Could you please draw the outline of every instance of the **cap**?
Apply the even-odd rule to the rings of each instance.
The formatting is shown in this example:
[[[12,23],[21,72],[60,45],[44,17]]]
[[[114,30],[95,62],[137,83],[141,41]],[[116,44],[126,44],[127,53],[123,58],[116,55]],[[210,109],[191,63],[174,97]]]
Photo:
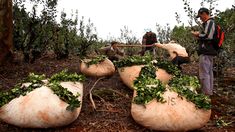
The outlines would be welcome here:
[[[112,40],[111,45],[117,44],[119,42],[115,41],[113,41]]]
[[[146,28],[145,30],[144,28],[145,32],[150,32],[152,30],[150,28]]]
[[[196,17],[197,18],[201,17],[200,16],[200,14],[202,14],[204,12],[208,14],[209,14],[209,10],[206,8],[203,7],[198,10],[198,13]]]

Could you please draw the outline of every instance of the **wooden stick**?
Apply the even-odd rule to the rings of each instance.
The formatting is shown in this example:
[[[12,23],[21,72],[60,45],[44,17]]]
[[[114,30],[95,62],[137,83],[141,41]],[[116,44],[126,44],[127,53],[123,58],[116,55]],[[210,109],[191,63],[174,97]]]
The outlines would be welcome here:
[[[116,46],[118,47],[154,47],[155,45],[154,44],[150,45],[126,45],[122,44],[120,45],[120,44]]]
[[[92,91],[95,86],[98,82],[100,80],[105,78],[106,77],[102,77],[97,80],[96,81],[92,87],[89,92],[90,96],[90,100],[92,104],[94,110],[96,110],[96,107],[92,97]]]

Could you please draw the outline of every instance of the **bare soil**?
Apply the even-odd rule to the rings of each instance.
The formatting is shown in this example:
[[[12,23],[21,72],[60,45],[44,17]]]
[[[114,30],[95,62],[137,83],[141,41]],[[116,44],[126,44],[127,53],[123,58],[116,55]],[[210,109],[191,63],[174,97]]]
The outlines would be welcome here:
[[[100,80],[95,86],[93,90],[93,98],[96,106],[96,110],[93,109],[89,96],[89,91],[98,78],[91,77],[87,77],[87,79],[84,83],[84,91],[82,109],[80,115],[74,122],[67,126],[57,128],[43,129],[30,129],[17,127],[0,121],[0,132],[26,132],[31,131],[38,132],[42,131],[53,132],[62,132],[97,131],[103,132],[110,131],[117,131],[150,132],[152,131],[136,123],[131,116],[130,110],[133,91],[124,85],[120,79],[119,75],[116,71],[114,75]],[[223,77],[216,78],[215,83],[215,93],[212,97],[212,112],[211,119],[203,128],[193,131],[212,132],[234,132],[235,130],[235,67],[231,67],[226,70]],[[17,61],[13,63],[8,63],[0,67],[0,90],[4,91],[10,89],[24,78],[31,72],[38,74],[44,74],[49,77],[53,74],[65,69],[65,68],[69,70],[69,72],[75,72],[79,73],[79,57],[70,57],[69,59],[57,60],[52,57],[44,57],[37,60],[32,64],[25,63],[21,61]],[[192,63],[183,66],[183,72],[192,75],[197,75],[197,63]]]

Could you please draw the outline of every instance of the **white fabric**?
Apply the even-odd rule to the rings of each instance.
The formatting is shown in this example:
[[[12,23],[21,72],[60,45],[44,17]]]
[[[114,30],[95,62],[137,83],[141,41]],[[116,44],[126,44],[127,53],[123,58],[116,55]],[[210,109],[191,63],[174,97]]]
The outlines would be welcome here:
[[[176,54],[172,52],[175,52],[179,55],[177,56],[188,57],[188,53],[187,53],[185,48],[179,44],[177,43],[171,42],[166,44],[161,44],[157,43],[156,46],[160,48],[166,49],[170,55],[171,60],[172,59],[176,57]]]
[[[60,99],[51,89],[46,86],[43,86],[39,88],[35,89],[24,96],[21,96],[12,100],[7,104],[6,104],[0,108],[0,119],[5,122],[19,127],[30,128],[44,128],[64,126],[69,124],[76,120],[81,110],[82,105],[83,89],[83,84],[78,82],[75,83],[71,82],[62,82],[61,85],[65,88],[70,91],[75,95],[78,93],[81,95],[78,98],[80,102],[80,107],[77,108],[72,111],[65,110],[68,105],[68,104]]]
[[[94,64],[89,66],[84,62],[81,62],[80,67],[79,67],[81,72],[86,75],[89,76],[100,77],[105,76],[109,76],[114,74],[115,72],[115,68],[114,64],[110,60],[106,58],[104,61],[98,64]],[[88,59],[84,61],[89,61]]]
[[[196,108],[194,104],[183,97],[181,98],[177,93],[167,90],[164,94],[163,96],[166,101],[166,103],[157,102],[155,98],[147,104],[145,105],[138,104],[132,103],[131,108],[131,113],[134,120],[138,123],[148,128],[153,130],[168,131],[183,131],[194,130],[203,127],[210,119],[211,114],[211,110],[207,110],[201,109]],[[133,98],[137,94],[135,90],[134,93]]]

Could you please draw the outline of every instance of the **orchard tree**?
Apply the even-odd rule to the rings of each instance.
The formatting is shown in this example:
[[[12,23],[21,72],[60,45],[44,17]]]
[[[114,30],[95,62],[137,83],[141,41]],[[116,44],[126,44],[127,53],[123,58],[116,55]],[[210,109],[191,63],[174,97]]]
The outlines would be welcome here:
[[[56,20],[55,22],[56,14],[57,9],[56,11],[57,1],[59,0],[24,0],[26,1],[18,0],[14,0],[13,7],[14,13],[13,11],[14,17],[13,16],[14,26],[14,41],[15,49],[17,50],[21,50],[23,53],[25,62],[34,62],[35,60],[36,59],[40,57],[43,52],[52,47],[51,44],[52,39],[54,34],[54,29],[56,26]],[[32,6],[32,10],[29,12],[26,11],[25,3],[30,3]],[[41,9],[41,14],[36,14],[39,13],[38,7],[39,5],[43,7],[42,11]]]
[[[12,14],[12,0],[0,0],[0,66],[9,54],[10,55],[11,55],[12,45],[13,41],[12,40],[13,27]]]
[[[77,38],[77,55],[82,58],[87,56],[88,52],[92,49],[92,47],[98,43],[98,39],[95,26],[94,25],[89,18],[88,23],[89,24],[85,24],[84,17],[82,17],[82,20],[81,18],[80,23],[78,33],[79,34]]]
[[[156,33],[158,41],[161,43],[168,43],[170,40],[170,36],[171,30],[168,23],[167,25],[166,23],[166,26],[162,26],[158,24],[156,24],[156,27],[157,33]]]
[[[119,39],[119,41],[123,43],[128,45],[132,45],[139,44],[139,43],[138,39],[134,36],[132,30],[129,29],[128,26],[124,26],[121,30],[120,28],[121,34],[121,35]],[[126,47],[124,50],[125,54],[130,56],[136,54],[136,52],[139,52],[140,48]]]

